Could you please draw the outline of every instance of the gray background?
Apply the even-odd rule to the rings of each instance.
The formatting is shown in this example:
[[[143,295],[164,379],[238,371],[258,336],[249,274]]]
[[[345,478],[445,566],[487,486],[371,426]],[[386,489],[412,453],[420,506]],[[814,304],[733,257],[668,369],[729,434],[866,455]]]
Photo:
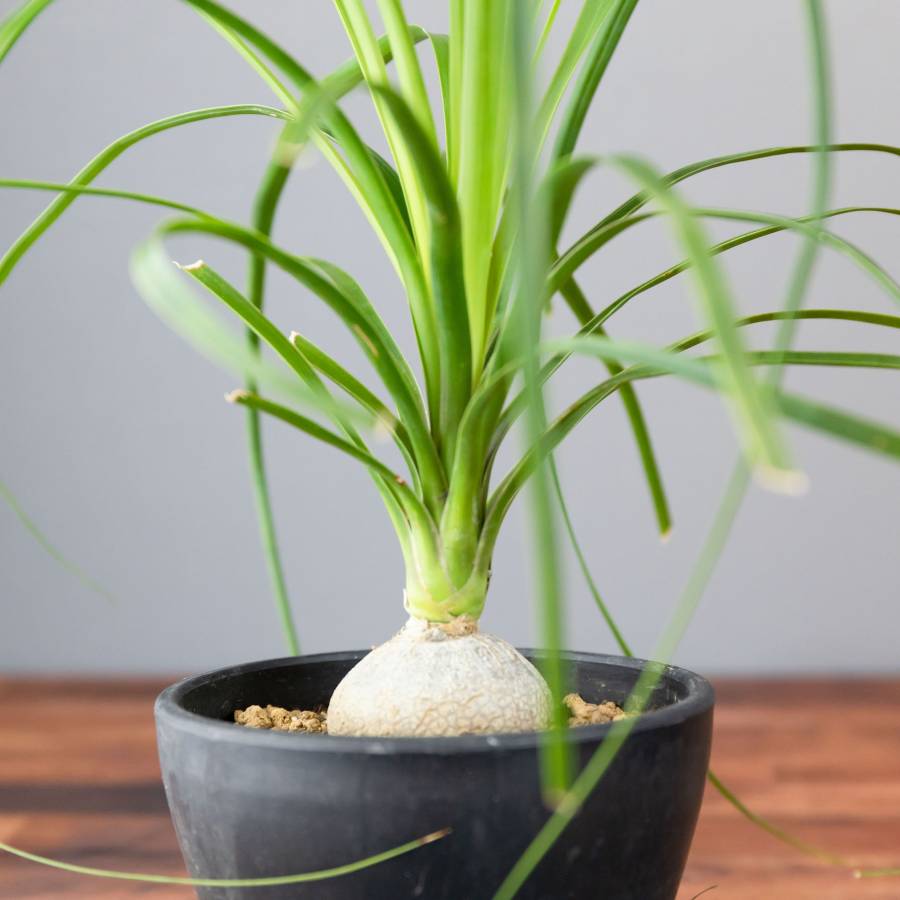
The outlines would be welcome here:
[[[220,399],[235,381],[198,357],[146,310],[128,281],[127,254],[160,217],[156,211],[123,202],[83,199],[32,252],[2,290],[0,474],[51,538],[112,590],[119,602],[111,606],[57,567],[0,505],[0,668],[10,671],[184,671],[279,654],[282,648],[256,532],[245,460],[241,413]],[[753,492],[677,660],[705,671],[897,671],[900,634],[898,527],[900,467],[858,450],[794,429],[789,434],[813,487],[801,500]],[[42,17],[0,70],[1,175],[64,180],[112,138],[154,118],[206,105],[270,100],[264,87],[189,8],[156,0],[61,0]],[[636,150],[667,169],[711,155],[809,139],[806,43],[799,0],[643,0],[583,134],[583,150]],[[676,527],[671,543],[660,545],[621,408],[613,401],[586,420],[560,455],[563,479],[597,579],[638,651],[651,653],[703,538],[736,451],[727,418],[716,400],[695,388],[660,380],[641,389],[674,508]],[[384,638],[401,622],[402,562],[375,494],[362,468],[278,426],[268,429],[272,483],[304,650],[367,646]],[[245,118],[191,125],[131,149],[100,182],[173,197],[243,220],[278,125]],[[891,0],[832,0],[828,5],[836,74],[837,138],[900,144],[897,47],[900,43],[900,4]],[[403,296],[361,215],[321,159],[293,179],[277,227],[277,239],[300,252],[334,258],[358,276],[409,346]],[[695,202],[801,214],[808,200],[808,162],[794,157],[721,170],[695,179],[685,190]],[[321,75],[350,51],[330,2],[234,2]],[[518,643],[534,640],[528,540],[520,503],[501,541],[484,625]],[[592,260],[582,279],[596,307],[669,264],[677,254],[659,223],[636,228]],[[805,369],[789,376],[790,387],[896,424],[900,387],[896,373]],[[739,250],[726,258],[745,311],[779,307],[797,240],[782,235]],[[615,335],[666,341],[696,328],[687,284],[676,280],[637,301],[611,324]],[[900,205],[898,159],[849,153],[838,161],[835,204]],[[277,276],[271,282],[271,311],[282,326],[306,331],[339,356],[352,348],[338,323],[305,292]],[[817,271],[808,303],[890,311],[890,302],[853,265],[831,254]],[[611,642],[573,565],[567,581],[569,641],[576,648],[610,650]],[[799,336],[807,348],[897,350],[896,332],[871,334],[861,326],[808,323]],[[860,243],[897,274],[897,221],[868,215],[835,220],[834,230]],[[622,180],[601,172],[581,192],[568,234],[574,237],[630,192]],[[49,198],[3,190],[0,241],[6,247]],[[173,256],[186,262],[201,256],[238,278],[243,261],[220,246],[184,238],[171,246]],[[559,373],[552,394],[558,404],[599,378],[596,364],[578,363]],[[442,28],[445,3],[409,3],[411,19]],[[347,105],[375,140],[364,95]],[[571,327],[566,310],[556,309],[552,328]],[[762,347],[773,336],[764,328],[753,333]]]

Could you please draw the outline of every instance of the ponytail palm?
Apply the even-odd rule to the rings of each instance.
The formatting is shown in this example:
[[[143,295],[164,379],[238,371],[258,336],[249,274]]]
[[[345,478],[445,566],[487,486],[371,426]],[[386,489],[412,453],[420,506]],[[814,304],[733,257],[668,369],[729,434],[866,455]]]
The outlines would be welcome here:
[[[784,156],[812,154],[820,167],[831,154],[900,156],[900,148],[874,143],[833,144],[824,128],[810,146],[781,146],[709,158],[666,174],[632,155],[597,157],[575,153],[586,116],[636,8],[638,0],[585,0],[558,56],[550,54],[558,2],[449,0],[449,34],[435,34],[407,21],[401,0],[333,0],[354,56],[319,80],[276,42],[213,0],[180,0],[203,17],[270,88],[274,105],[225,106],[187,112],[140,127],[106,147],[67,184],[2,180],[0,186],[53,192],[57,196],[0,260],[0,283],[55,220],[82,194],[147,203],[177,213],[135,250],[131,271],[142,297],[176,331],[244,382],[228,399],[245,410],[263,538],[289,645],[297,647],[275,535],[263,462],[261,419],[266,416],[322,442],[368,470],[404,556],[406,608],[414,618],[438,624],[480,617],[486,600],[495,545],[511,506],[530,479],[536,484],[533,512],[546,565],[543,584],[545,643],[559,649],[558,600],[553,570],[554,510],[549,502],[552,452],[595,407],[617,394],[626,411],[660,533],[668,534],[673,516],[636,387],[642,380],[672,375],[720,394],[732,416],[745,464],[767,487],[796,492],[803,484],[782,431],[785,419],[900,459],[900,430],[783,390],[777,374],[785,364],[898,369],[900,357],[882,354],[791,349],[788,330],[773,351],[747,351],[744,335],[757,324],[813,319],[857,322],[860,328],[897,329],[900,319],[887,313],[801,307],[802,290],[765,313],[743,318],[717,257],[786,230],[812,246],[842,254],[900,303],[900,285],[864,251],[828,230],[828,223],[853,214],[895,218],[900,210],[879,206],[815,207],[807,217],[688,205],[676,185],[706,171]],[[260,182],[251,223],[242,225],[167,198],[91,186],[120,153],[166,130],[230,116],[265,117],[282,123],[278,143]],[[407,357],[381,317],[385,306],[351,275],[352,255],[326,262],[274,241],[271,235],[285,185],[301,148],[311,144],[333,168],[370,224],[404,292],[415,336],[415,353]],[[671,227],[684,259],[614,298],[580,282],[581,267],[621,235],[661,215]],[[274,265],[337,315],[369,365],[367,378],[352,375],[350,360],[334,358],[308,334],[289,332],[264,313],[266,271]],[[685,273],[693,280],[701,322],[697,332],[662,347],[615,339],[608,334],[618,312],[661,283]],[[637,192],[567,246],[561,242],[569,209],[586,176],[597,167],[613,168],[632,181]],[[172,267],[167,239],[212,238],[248,253],[246,285],[233,284],[204,261]],[[596,384],[552,419],[546,416],[541,389],[573,354],[593,357],[606,368]],[[344,111],[341,100],[354,88],[368,92],[388,149],[388,159],[371,147]],[[0,27],[1,60],[51,0],[29,0]],[[561,300],[573,315],[572,337],[545,342],[541,329],[544,308]],[[509,469],[499,472],[496,460],[518,422],[526,441]],[[714,245],[707,234],[708,221],[730,221],[747,230]],[[192,287],[193,282],[231,315],[247,337],[226,326]],[[371,433],[388,434],[401,466],[382,459]],[[547,680],[558,694],[562,677],[550,664]],[[425,87],[432,73],[441,90],[434,98]],[[553,776],[565,782],[562,762]]]

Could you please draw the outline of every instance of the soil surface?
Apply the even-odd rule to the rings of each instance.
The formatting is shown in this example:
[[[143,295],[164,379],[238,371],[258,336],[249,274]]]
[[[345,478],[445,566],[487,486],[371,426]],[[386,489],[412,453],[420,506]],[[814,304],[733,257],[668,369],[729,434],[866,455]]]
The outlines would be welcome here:
[[[570,727],[575,727],[599,724],[604,724],[629,717],[628,713],[612,701],[605,701],[595,704],[587,702],[577,693],[570,693],[564,697],[564,702],[571,714],[569,720]]]
[[[245,709],[234,710],[234,721],[238,724],[249,728],[268,729],[308,733],[327,733],[327,714],[325,710],[289,710],[281,707],[252,705]],[[569,726],[574,727],[607,723],[626,718],[629,714],[612,701],[604,701],[596,704],[587,702],[578,693],[569,693],[563,700],[570,713]]]
[[[294,732],[323,733],[327,731],[326,711],[322,710],[291,710],[270,705],[263,707],[256,705],[250,705],[246,709],[234,711],[234,719],[237,724],[252,728],[280,730]]]

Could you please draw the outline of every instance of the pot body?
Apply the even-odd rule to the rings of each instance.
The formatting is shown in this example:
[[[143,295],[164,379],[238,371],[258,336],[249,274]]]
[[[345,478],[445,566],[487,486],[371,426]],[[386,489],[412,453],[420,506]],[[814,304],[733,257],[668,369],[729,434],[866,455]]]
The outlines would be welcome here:
[[[539,787],[539,735],[531,734],[389,739],[353,738],[245,729],[230,722],[234,710],[254,703],[305,708],[326,705],[336,684],[363,653],[344,652],[254,663],[188,679],[163,691],[156,704],[158,742],[166,795],[187,867],[194,877],[242,878],[292,874],[333,867],[372,855],[449,826],[450,836],[370,869],[313,884],[245,889],[201,888],[201,900],[415,900],[488,900],[548,817]],[[704,678],[667,666],[651,703],[600,783],[517,896],[534,900],[669,900],[675,897],[701,804],[711,738],[713,692]],[[624,700],[640,672],[641,661],[583,653],[566,653],[570,686],[589,700]],[[574,728],[567,735],[581,768],[608,735],[609,725]],[[539,651],[524,653],[539,664]]]

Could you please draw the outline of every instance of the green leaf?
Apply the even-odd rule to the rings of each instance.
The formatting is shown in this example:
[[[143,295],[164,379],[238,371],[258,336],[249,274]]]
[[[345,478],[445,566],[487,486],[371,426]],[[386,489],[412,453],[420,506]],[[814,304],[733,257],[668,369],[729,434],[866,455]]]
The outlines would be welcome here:
[[[211,220],[217,218],[202,210],[173,200],[152,195],[113,189],[74,186],[66,183],[13,179],[0,179],[0,188],[32,190],[78,195],[84,195],[129,200],[180,212]]]
[[[556,463],[551,453],[549,459],[554,488],[569,540],[586,583],[597,607],[619,648],[624,655],[630,657],[634,655],[601,595],[599,590],[591,573],[590,568],[577,536],[568,507],[563,494]]]
[[[321,81],[322,89],[327,89],[336,97],[343,97],[364,81],[363,74],[355,54]],[[394,54],[389,35],[384,35],[377,39],[378,51],[386,64],[394,58]],[[410,44],[417,44],[425,40],[431,40],[432,36],[425,30],[412,24],[408,28]]]
[[[141,127],[119,138],[101,151],[71,180],[70,185],[89,185],[117,158],[126,150],[147,138],[176,127],[215,118],[244,115],[258,115],[288,119],[291,115],[283,110],[254,103],[202,109],[164,118]],[[68,193],[54,201],[15,242],[0,260],[0,285],[7,278],[20,259],[28,250],[74,201],[78,194]],[[288,107],[296,108],[296,102],[274,75],[249,48],[215,18],[204,14],[209,22],[223,34],[270,84]],[[28,4],[0,26],[0,60],[34,18],[52,1],[39,0]],[[321,92],[337,99],[346,94],[363,80],[357,60],[351,59],[321,81]],[[403,194],[393,168],[369,147],[370,157],[384,178],[407,225],[408,221]],[[379,49],[386,62],[391,59],[392,53],[387,36],[378,40]],[[410,31],[410,40],[418,42],[426,38],[425,31],[413,27]],[[14,28],[11,23],[26,7],[30,11],[27,20],[16,20]]]
[[[354,427],[354,421],[334,399],[303,354],[297,349],[292,340],[286,339],[266,320],[256,305],[246,298],[224,278],[203,263],[183,268],[241,318],[251,329],[280,355],[302,379],[315,398],[318,405],[346,435],[347,440],[341,439],[339,450],[351,445],[358,459],[367,460],[372,458],[365,443]],[[384,501],[405,553],[407,548],[407,523],[399,506],[405,507],[411,518],[429,519],[417,498],[405,498],[402,487],[405,483],[391,472],[385,477],[389,470],[374,467],[372,472],[375,484]],[[255,411],[264,411],[288,421],[328,444],[332,442],[327,431],[316,424],[309,425],[307,418],[270,401],[261,401],[263,405],[248,400],[246,405]],[[255,397],[250,391],[239,392],[228,397],[234,402],[246,396]],[[415,506],[415,512],[410,512],[411,504]]]
[[[378,4],[393,51],[400,87],[400,93],[413,113],[419,125],[436,148],[437,142],[434,120],[423,77],[407,20],[400,0],[378,0]]]
[[[264,411],[290,422],[315,437],[346,451],[345,445],[355,448],[351,454],[364,461],[373,459],[367,447],[353,426],[353,421],[334,400],[305,357],[291,341],[275,330],[254,304],[242,296],[234,287],[211,268],[201,262],[184,269],[234,312],[293,368],[314,395],[319,405],[344,432],[349,440],[338,438],[340,445],[335,444],[327,430],[286,408],[267,400],[247,400],[245,405],[253,409]],[[404,484],[403,480],[385,467],[372,466],[377,474],[388,477],[386,483],[376,479],[376,486],[390,497],[388,510],[393,513],[398,484]],[[243,402],[244,394],[252,398],[256,396],[246,391],[230,395],[231,400]],[[395,519],[401,534],[405,533],[402,522]],[[417,511],[421,514],[424,509],[416,498]]]
[[[432,47],[441,90],[444,125],[445,141],[449,149],[449,137],[451,129],[451,102],[450,55],[449,39],[447,35],[438,33],[428,32],[428,37]]]
[[[571,29],[569,38],[556,66],[543,96],[537,114],[538,140],[542,146],[567,88],[575,74],[578,66],[594,39],[603,33],[603,28],[608,28],[615,13],[618,0],[584,0],[579,14]],[[552,25],[552,19],[548,19],[548,24]]]
[[[541,149],[535,134],[531,63],[533,55],[531,18],[525,4],[514,3],[512,23],[513,92],[512,173],[509,202],[516,215],[513,294],[507,327],[499,340],[498,358],[505,360],[507,345],[523,362],[522,370],[526,408],[526,440],[538,440],[546,426],[546,410],[539,380],[539,360],[535,352],[541,339],[543,288],[549,262],[548,220],[545,195],[539,190],[534,173]],[[546,805],[553,809],[570,787],[574,768],[573,748],[564,735],[569,724],[562,701],[566,688],[566,674],[561,656],[564,641],[562,584],[557,535],[557,516],[552,495],[548,467],[537,463],[530,490],[532,549],[535,559],[535,597],[545,655],[541,667],[551,692],[550,728],[542,739],[540,749],[541,783]]]
[[[402,97],[390,89],[372,86],[373,93],[382,98],[413,161],[424,195],[430,233],[430,270],[432,291],[439,328],[438,333],[441,356],[441,406],[440,429],[446,461],[452,459],[457,427],[470,394],[473,374],[469,323],[464,282],[460,218],[455,196],[441,160],[433,144]]]
[[[418,478],[414,454],[406,429],[389,407],[368,388],[334,359],[310,341],[295,331],[290,337],[292,342],[312,366],[324,375],[374,416],[376,431],[384,431],[393,439],[406,460],[414,479]]]
[[[819,147],[815,146],[793,145],[795,146],[781,146],[714,157],[684,166],[664,176],[664,181],[671,186],[693,176],[718,168],[745,162],[788,155],[819,153]],[[900,147],[875,143],[856,142],[848,143],[829,144],[827,148],[828,153],[843,152],[872,152],[900,156]],[[651,198],[647,192],[639,192],[619,206],[598,224],[598,228],[614,221],[631,215],[647,204]]]
[[[339,363],[316,345],[297,332],[293,332],[290,336],[291,341],[309,363],[339,387],[374,416],[376,422],[389,433],[399,438],[399,446],[409,451],[408,437],[403,425],[385,403]]]
[[[635,441],[656,517],[657,527],[662,540],[669,540],[672,528],[672,519],[661,473],[643,411],[633,385],[624,384],[619,392]],[[574,279],[570,279],[562,288],[563,296],[581,323],[585,325],[594,318],[594,313]],[[604,362],[610,375],[614,376],[622,370],[617,363],[608,360]],[[555,368],[549,370],[545,365],[539,376],[542,384]],[[604,327],[599,324],[592,333],[607,337]]]
[[[510,156],[510,101],[509,66],[511,9],[518,11],[512,0],[494,0],[490,3],[468,0],[462,3],[464,10],[460,52],[464,61],[461,68],[459,86],[461,93],[458,124],[458,169],[456,181],[461,217],[465,286],[471,335],[473,367],[476,372],[480,370],[487,343],[489,325],[493,319],[493,300],[487,293],[491,261],[491,250],[505,187],[505,178]],[[451,45],[460,37],[454,32],[451,16]],[[455,58],[451,49],[451,70]]]
[[[896,302],[900,304],[900,285],[887,271],[868,255],[849,241],[830,232],[821,230],[815,225],[810,223],[811,218],[796,219],[768,213],[748,212],[730,209],[710,209],[698,208],[694,210],[698,216],[734,221],[761,223],[775,228],[792,230],[819,241],[844,254],[879,283]],[[900,210],[887,208],[874,208],[869,210],[894,215],[900,215]],[[827,218],[829,214],[825,213],[821,218]]]
[[[308,408],[319,409],[321,405],[316,397],[285,369],[258,357],[240,336],[221,322],[183,283],[168,260],[158,239],[153,238],[138,247],[132,257],[132,277],[143,298],[168,326],[185,339],[203,355],[240,377],[249,377],[269,391],[290,399]],[[257,326],[266,318],[248,303],[249,310],[242,310],[245,325],[251,317]],[[278,332],[266,319],[265,331],[270,335]],[[296,352],[288,343],[289,353],[296,357]]]
[[[598,164],[598,159],[594,157],[568,157],[554,163],[544,178],[541,188],[546,194],[548,198],[550,216],[549,241],[551,247],[556,248],[576,190],[586,175],[590,173]]]
[[[715,387],[715,380],[708,365],[715,360],[701,360],[632,342],[614,341],[597,337],[584,337],[548,342],[550,349],[566,347],[572,351],[648,366],[649,370],[641,371],[625,370],[618,378],[647,378],[666,372],[707,387]],[[773,397],[775,404],[788,418],[886,455],[900,458],[900,431],[832,408],[793,394],[775,393]],[[885,368],[896,369],[900,364],[900,357],[884,354],[812,351],[785,351],[784,364],[804,364]],[[747,353],[747,364],[777,364],[782,351],[760,351]],[[571,407],[558,422],[574,414],[580,416],[584,411],[580,401]],[[604,383],[616,390],[615,378]]]
[[[199,282],[238,316],[244,325],[251,330],[267,345],[306,383],[322,410],[326,412],[336,421],[341,422],[345,420],[343,413],[333,402],[327,392],[319,388],[320,383],[312,368],[291,342],[262,312],[258,307],[245,298],[212,268],[202,261],[178,268]]]
[[[658,529],[664,540],[670,535],[672,525],[669,506],[646,421],[636,393],[631,385],[624,385],[620,393],[639,454],[656,516]],[[548,194],[551,209],[550,228],[550,244],[555,257],[557,243],[575,191],[583,178],[596,165],[593,159],[568,157],[553,164],[541,187]],[[586,297],[574,278],[570,278],[561,284],[561,292],[567,304],[583,327],[596,316]],[[620,370],[617,364],[607,361],[607,368],[613,376]],[[600,325],[596,333],[605,334]],[[541,373],[541,384],[546,380]]]
[[[345,155],[348,176],[345,180],[355,197],[359,200],[368,219],[386,247],[403,280],[409,301],[424,371],[429,405],[433,413],[437,411],[440,380],[436,322],[423,272],[405,220],[378,166],[373,160],[369,150],[340,108],[322,93],[322,86],[286,51],[248,22],[211,0],[183,0],[188,4],[205,13],[232,31],[283,73],[301,94],[323,96],[322,121],[344,154],[336,154],[330,140],[324,138],[316,144],[335,166],[342,166]]]
[[[705,361],[638,343],[592,336],[547,341],[542,348],[550,352],[577,352],[616,362],[637,364],[606,380],[584,394],[551,424],[540,440],[534,443],[492,494],[488,505],[480,552],[487,554],[491,551],[502,521],[512,501],[532,473],[536,464],[555,448],[590,411],[624,384],[669,373],[705,387],[717,388],[710,360]],[[873,422],[793,394],[775,392],[772,397],[776,408],[789,419],[892,458],[900,458],[900,432],[889,426]],[[784,358],[784,363],[870,367],[896,369],[898,357],[880,354],[857,354],[799,351],[789,351]],[[779,364],[777,353],[747,354],[746,364]]]
[[[417,180],[415,165],[402,138],[385,110],[381,97],[373,91],[372,99],[397,168],[409,213],[414,239],[420,254],[426,253],[429,238],[425,208]],[[370,89],[388,85],[385,63],[379,51],[370,20],[362,0],[333,0],[354,50],[365,80]],[[433,125],[420,73],[418,86],[413,88],[407,79],[412,78],[411,66],[418,72],[418,63],[411,45],[405,58],[407,66],[401,84],[413,91],[417,110],[423,117],[427,115],[433,136]],[[406,31],[405,20],[402,25],[393,14],[390,18],[388,31],[393,45],[400,41],[401,33]],[[404,47],[394,46],[395,53],[400,52],[400,58],[404,59]],[[428,114],[419,108],[423,102]]]
[[[748,808],[726,784],[710,769],[706,775],[710,783],[737,811],[755,825],[779,841],[808,856],[818,859],[831,865],[852,868],[852,864],[845,858],[818,848],[790,834]]]
[[[0,63],[5,58],[27,28],[53,0],[28,0],[5,18],[0,26]]]
[[[556,19],[561,2],[561,0],[553,0],[547,14],[535,50],[534,56],[537,61],[542,55]]]
[[[116,871],[72,864],[31,853],[1,842],[0,850],[32,862],[73,873],[103,878],[150,883],[182,885],[196,887],[229,888],[274,886],[319,881],[350,874],[392,859],[447,836],[451,829],[443,829],[370,857],[337,867],[300,874],[262,878],[235,878],[227,879],[175,877],[159,875]]]
[[[264,457],[262,425],[258,411],[248,408],[246,414],[247,445],[252,485],[262,546],[276,603],[276,607],[288,650],[291,655],[299,655],[300,647],[278,541],[275,520]],[[256,193],[253,206],[253,225],[258,232],[270,236],[277,208],[288,180],[295,157],[285,160],[280,142],[266,168]],[[247,277],[247,298],[252,305],[261,310],[264,306],[266,266],[265,259],[257,254],[250,254]],[[259,337],[248,328],[245,332],[251,353],[260,354]],[[252,379],[246,379],[245,388],[255,394],[259,388]],[[282,131],[282,138],[292,129],[290,122]]]
[[[773,422],[771,398],[757,384],[744,361],[742,344],[734,325],[735,305],[726,282],[708,248],[708,242],[693,213],[677,194],[667,188],[649,165],[632,157],[613,157],[614,161],[654,196],[671,218],[674,230],[690,258],[703,308],[721,348],[723,360],[720,376],[740,427],[743,442],[751,465],[765,475],[765,482],[774,488],[789,490],[796,475],[790,468],[786,451]]]
[[[900,317],[891,315],[854,310],[834,309],[802,309],[793,313],[785,310],[757,314],[736,320],[735,324],[740,328],[755,324],[793,319],[800,320],[829,320],[848,321],[900,329]],[[703,331],[679,340],[668,348],[673,351],[681,352],[692,348],[712,338],[712,332]]]
[[[173,128],[210,119],[247,115],[272,117],[284,119],[289,118],[285,112],[268,106],[246,104],[201,109],[164,118],[143,126],[119,138],[101,151],[71,180],[70,186],[85,186],[90,184],[117,158],[126,150],[145,139]],[[78,194],[74,192],[68,192],[53,201],[13,244],[0,260],[0,285],[7,278],[19,260],[73,202]],[[7,181],[3,186],[13,186]]]
[[[900,329],[900,317],[885,314],[853,310],[833,309],[802,309],[793,314],[783,310],[757,314],[736,320],[735,325],[739,328],[761,323],[779,321],[789,318],[800,320],[825,320],[848,321]],[[513,399],[504,411],[495,435],[495,441],[503,440],[513,422],[521,413],[524,403],[524,397],[520,394]],[[702,331],[681,339],[670,345],[668,350],[672,352],[684,352],[712,339],[715,335],[710,331]],[[569,358],[569,352],[552,356],[551,360],[542,370],[541,377],[545,380],[552,376],[558,366],[558,362]],[[623,384],[619,390],[624,389],[628,384]]]
[[[415,381],[404,358],[371,303],[353,279],[337,267],[324,261],[296,256],[281,249],[262,236],[234,224],[221,221],[191,220],[175,220],[162,227],[165,234],[191,233],[212,235],[236,244],[263,256],[307,287],[330,307],[345,323],[378,373],[397,405],[399,417],[407,429],[416,454],[417,466],[429,506],[436,504],[445,487],[443,469],[425,421],[420,398],[415,391]]]
[[[445,115],[447,124],[445,140],[448,171],[454,188],[458,190],[462,129],[462,107],[464,60],[465,12],[468,0],[449,0],[448,73],[447,105]]]
[[[554,160],[571,155],[594,97],[637,3],[637,0],[617,0],[615,11],[604,23],[604,27],[596,36],[590,55],[583,68],[562,118],[552,155]]]
[[[26,511],[18,499],[4,482],[0,480],[0,497],[4,500],[23,527],[45,552],[58,564],[88,589],[112,603],[117,602],[112,593],[60,550],[49,538]]]
[[[598,229],[592,229],[559,258],[552,268],[548,283],[548,292],[558,290],[582,263],[607,242],[608,236],[651,218],[656,213],[648,213],[611,223]],[[808,234],[811,230],[819,236],[818,230],[810,227],[804,219],[793,219],[762,214],[720,210],[695,209],[693,214],[724,218],[739,218],[743,221],[770,222],[766,227],[741,234],[709,247],[709,253],[716,255],[761,238],[788,230]],[[598,325],[602,324],[637,296],[688,270],[691,266],[690,260],[684,260],[633,288],[612,302],[581,329],[581,334],[588,334]],[[896,295],[897,287],[885,270],[851,244],[835,235],[826,233],[819,238],[828,243],[831,248],[843,254]],[[872,212],[890,215],[900,215],[900,209],[877,207],[848,207],[826,212],[823,219],[858,212]]]
[[[298,110],[297,100],[272,69],[266,64],[264,60],[253,51],[242,38],[216,16],[208,14],[201,9],[198,14],[231,45],[265,83],[284,106],[296,114]]]
[[[395,483],[402,482],[402,478],[374,456],[312,420],[285,406],[244,390],[238,390],[230,393],[227,397],[229,402],[245,406],[272,416],[302,431],[309,436],[332,447],[364,464],[378,474]]]

